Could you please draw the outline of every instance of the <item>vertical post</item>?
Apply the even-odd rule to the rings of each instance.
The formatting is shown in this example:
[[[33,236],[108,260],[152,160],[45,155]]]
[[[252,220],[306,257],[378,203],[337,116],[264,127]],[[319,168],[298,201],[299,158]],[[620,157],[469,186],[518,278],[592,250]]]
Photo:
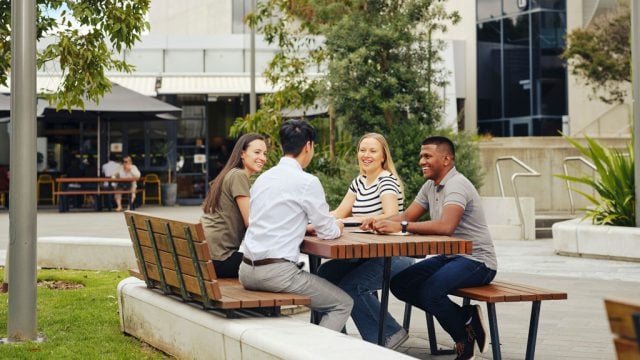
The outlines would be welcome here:
[[[36,181],[36,0],[12,0],[11,5],[12,76],[11,87],[11,134],[10,157],[12,184],[10,191],[10,226],[9,263],[11,267],[9,275],[8,318],[8,341],[29,341],[36,340],[36,228],[37,210],[35,185]]]
[[[640,201],[637,200],[640,198],[640,168],[637,163],[640,158],[640,32],[640,5],[635,1],[630,1],[631,11],[631,34],[632,86],[633,104],[632,108],[633,116],[633,142],[635,167],[635,172],[634,176],[635,182],[635,219],[636,227],[640,227]]]
[[[256,78],[255,69],[255,29],[257,24],[251,27],[250,44],[250,106],[250,114],[255,114],[257,109],[257,104],[255,84],[255,76]],[[256,9],[256,0],[252,0],[252,11],[255,15]]]

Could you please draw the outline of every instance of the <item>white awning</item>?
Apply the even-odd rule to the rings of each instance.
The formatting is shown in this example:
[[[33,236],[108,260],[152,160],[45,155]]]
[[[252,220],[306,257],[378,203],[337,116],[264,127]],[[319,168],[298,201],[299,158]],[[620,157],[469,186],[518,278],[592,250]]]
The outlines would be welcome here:
[[[144,95],[153,97],[157,95],[155,90],[156,82],[156,76],[123,75],[107,75],[108,79],[128,89]],[[39,93],[51,93],[56,91],[60,85],[62,80],[61,75],[45,75],[37,74],[37,86],[36,91]],[[7,82],[7,87],[0,85],[0,93],[10,93],[10,88],[11,78],[9,78]]]
[[[148,96],[155,97],[157,94],[155,89],[157,76],[150,76],[128,75],[107,75],[108,79],[128,89],[139,93]]]
[[[161,86],[158,90],[158,94],[203,94],[226,95],[249,94],[251,89],[250,76],[246,75],[227,76],[209,75],[204,74],[202,75],[188,75],[182,76],[166,75],[162,76],[162,82]],[[276,91],[267,81],[265,77],[256,77],[256,84],[255,82],[256,93],[272,93]]]

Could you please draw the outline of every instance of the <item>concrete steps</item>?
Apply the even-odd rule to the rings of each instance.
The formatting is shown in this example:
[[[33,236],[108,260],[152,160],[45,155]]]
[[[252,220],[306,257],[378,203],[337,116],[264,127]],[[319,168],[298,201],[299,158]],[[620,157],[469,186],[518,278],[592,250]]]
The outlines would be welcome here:
[[[569,220],[576,218],[581,218],[584,214],[576,214],[572,215],[568,213],[537,213],[535,216],[535,239],[548,239],[553,237],[552,232],[552,227],[554,223]]]

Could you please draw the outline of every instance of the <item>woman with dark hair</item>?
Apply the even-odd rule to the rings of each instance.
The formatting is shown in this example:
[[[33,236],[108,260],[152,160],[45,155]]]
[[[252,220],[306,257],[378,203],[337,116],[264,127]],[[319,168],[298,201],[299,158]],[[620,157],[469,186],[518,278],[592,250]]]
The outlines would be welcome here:
[[[204,213],[201,218],[216,273],[219,278],[233,278],[238,277],[238,269],[243,257],[238,250],[249,222],[249,203],[250,177],[261,170],[266,162],[266,156],[267,148],[265,138],[258,134],[251,133],[241,136],[236,143],[226,164],[215,179],[210,184],[209,191],[203,205]]]

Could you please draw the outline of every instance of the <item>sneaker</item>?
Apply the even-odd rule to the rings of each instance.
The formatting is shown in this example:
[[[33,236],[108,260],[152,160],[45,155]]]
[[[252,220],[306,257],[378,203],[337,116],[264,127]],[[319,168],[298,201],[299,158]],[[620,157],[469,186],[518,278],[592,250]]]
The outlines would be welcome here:
[[[486,333],[486,328],[483,322],[483,316],[482,311],[480,305],[473,305],[471,311],[471,320],[470,325],[474,333],[475,339],[477,343],[479,349],[481,353],[485,352],[488,344],[487,339]]]
[[[394,350],[396,349],[405,342],[409,338],[409,334],[407,332],[404,328],[402,328],[394,334],[388,338],[386,339],[385,346],[387,348]]]
[[[465,328],[467,335],[466,339],[462,342],[457,342],[455,345],[455,352],[457,356],[454,360],[471,360],[475,359],[474,349],[475,347],[475,338],[472,327],[468,324]]]

